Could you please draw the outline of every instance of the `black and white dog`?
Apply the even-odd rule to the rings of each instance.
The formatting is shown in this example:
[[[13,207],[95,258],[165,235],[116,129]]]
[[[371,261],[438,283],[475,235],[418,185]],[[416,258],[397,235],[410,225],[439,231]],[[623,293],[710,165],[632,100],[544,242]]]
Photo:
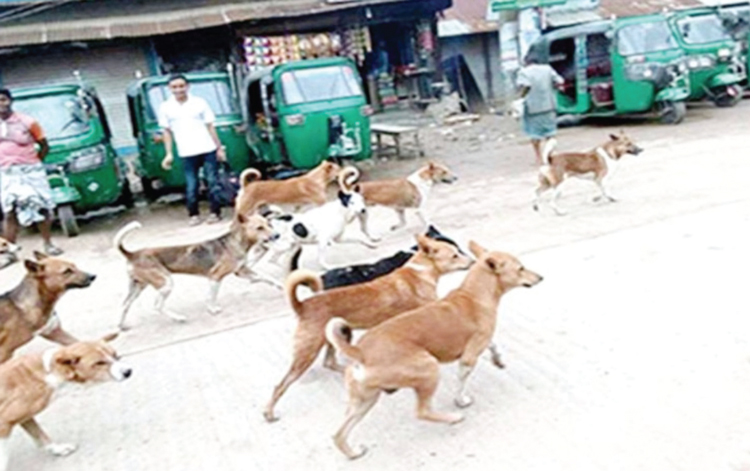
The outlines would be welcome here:
[[[324,290],[366,282],[387,274],[404,265],[414,254],[418,250],[416,245],[408,250],[400,252],[371,264],[361,264],[331,269],[321,274]],[[457,243],[440,233],[434,226],[430,225],[425,235],[433,239],[446,242],[457,247]],[[299,268],[299,259],[301,255],[302,247],[298,246],[290,259],[289,272]],[[459,246],[459,252],[463,252]]]

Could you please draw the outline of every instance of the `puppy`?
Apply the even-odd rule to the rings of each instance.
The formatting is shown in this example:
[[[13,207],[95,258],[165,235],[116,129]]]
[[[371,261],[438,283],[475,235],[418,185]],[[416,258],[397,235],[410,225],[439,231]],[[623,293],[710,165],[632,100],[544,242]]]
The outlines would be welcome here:
[[[350,333],[353,321],[336,318],[329,321],[326,327],[326,339],[341,353],[353,361],[346,371],[346,383],[349,396],[349,407],[345,421],[334,437],[335,445],[350,459],[359,458],[367,450],[363,447],[356,451],[349,446],[347,439],[351,431],[374,405],[383,391],[390,393],[402,388],[412,388],[417,395],[417,418],[430,421],[455,423],[464,419],[460,414],[435,412],[430,403],[439,383],[439,364],[459,361],[460,392],[455,401],[459,407],[468,407],[473,401],[466,393],[466,382],[480,355],[490,344],[495,328],[499,300],[508,291],[518,286],[531,287],[543,280],[541,276],[527,269],[513,256],[498,252],[488,252],[473,241],[469,248],[477,259],[460,287],[449,293],[445,298],[435,301],[386,321],[365,333],[356,346],[351,344]]]
[[[565,214],[557,205],[557,200],[560,195],[560,184],[569,177],[592,178],[599,188],[601,194],[595,197],[593,201],[598,201],[604,198],[612,202],[617,201],[606,190],[604,186],[605,177],[612,174],[615,166],[625,154],[638,155],[643,149],[637,146],[622,130],[618,135],[610,135],[610,140],[602,145],[588,152],[554,154],[553,152],[556,141],[551,139],[544,148],[543,157],[545,164],[539,169],[539,186],[536,190],[536,197],[533,204],[534,210],[538,210],[541,194],[550,189],[555,190],[550,205],[559,216]]]
[[[359,176],[358,170],[353,167],[347,167],[338,174],[340,190],[336,199],[309,210],[299,215],[295,215],[287,222],[288,230],[281,232],[285,235],[272,249],[275,253],[271,260],[276,261],[280,253],[294,250],[302,244],[318,244],[318,262],[324,268],[329,268],[326,259],[327,250],[333,242],[342,243],[358,243],[371,248],[376,246],[371,242],[355,238],[344,238],[344,231],[349,223],[367,210],[356,182]]]
[[[0,366],[0,471],[8,470],[9,459],[9,439],[12,429],[19,424],[34,440],[39,447],[56,456],[66,456],[75,451],[76,445],[61,443],[54,443],[38,425],[34,418],[48,406],[56,389],[66,382],[82,384],[110,381],[123,381],[131,376],[133,370],[119,361],[114,349],[107,343],[116,338],[116,333],[94,342],[78,342],[67,346],[50,349],[42,353],[23,355]]]
[[[55,304],[68,290],[87,287],[95,280],[96,276],[81,270],[72,263],[62,259],[48,256],[39,252],[34,252],[35,260],[24,260],[26,273],[20,284],[10,291],[0,295],[0,364],[11,358],[14,351],[31,340],[37,335],[66,346],[78,340],[62,329],[59,319],[54,311]]]
[[[416,245],[409,249],[400,251],[393,255],[382,259],[370,264],[360,264],[331,269],[320,274],[324,290],[367,282],[392,272],[403,265],[417,252],[418,248]],[[440,233],[434,226],[430,225],[425,235],[431,239],[446,242],[458,248],[459,252],[463,253],[454,241]],[[303,249],[299,246],[290,258],[289,273],[299,268],[299,258]]]
[[[442,274],[468,268],[472,262],[471,258],[463,254],[453,245],[418,235],[417,240],[419,249],[405,265],[389,274],[365,283],[322,291],[322,282],[319,276],[307,270],[297,270],[288,277],[286,284],[286,292],[293,309],[297,315],[298,323],[294,337],[293,361],[287,374],[275,388],[264,413],[266,420],[275,421],[274,408],[276,403],[291,384],[297,380],[312,364],[325,344],[325,326],[328,320],[334,317],[344,317],[354,329],[370,328],[400,313],[428,303],[437,298],[437,281]],[[299,285],[305,285],[318,294],[303,301],[298,300],[296,292]],[[332,369],[341,369],[336,365],[334,352],[329,349],[326,355],[325,365]]]
[[[246,215],[255,211],[264,204],[279,204],[292,205],[298,208],[304,205],[323,205],[327,200],[326,187],[335,180],[341,169],[339,165],[330,161],[324,161],[315,168],[304,175],[284,180],[275,180],[257,181],[262,176],[258,170],[251,168],[244,170],[240,176],[241,188],[235,202],[235,213]]]
[[[273,240],[279,236],[270,228],[266,219],[259,215],[244,216],[239,214],[233,219],[229,232],[215,239],[193,244],[171,247],[149,248],[133,251],[124,248],[123,239],[127,234],[142,226],[137,222],[131,222],[119,231],[114,238],[114,246],[127,258],[128,272],[130,280],[128,294],[124,302],[119,326],[121,330],[126,330],[125,319],[131,305],[144,289],[150,285],[160,292],[155,305],[158,312],[180,322],[185,321],[186,317],[164,311],[164,304],[173,287],[171,274],[187,274],[203,276],[210,280],[210,288],[207,303],[208,312],[215,314],[221,310],[216,301],[221,281],[229,274],[234,273],[239,276],[247,276],[245,265],[248,250],[256,244]]]
[[[437,183],[452,183],[458,179],[446,166],[433,162],[429,163],[405,178],[398,179],[364,182],[360,184],[362,194],[368,206],[378,205],[393,208],[399,216],[399,223],[391,227],[391,230],[396,230],[406,225],[405,209],[415,209],[417,215],[424,226],[428,226],[429,222],[423,212],[432,186]],[[361,230],[373,241],[367,226],[367,212],[360,216]]]

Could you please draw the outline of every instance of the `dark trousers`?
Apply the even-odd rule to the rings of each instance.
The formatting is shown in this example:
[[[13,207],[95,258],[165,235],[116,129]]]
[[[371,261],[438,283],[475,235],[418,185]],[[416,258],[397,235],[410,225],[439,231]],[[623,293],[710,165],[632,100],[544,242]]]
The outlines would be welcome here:
[[[208,189],[208,196],[210,207],[210,212],[220,216],[221,208],[219,196],[220,192],[220,188],[218,180],[218,163],[215,151],[208,153],[182,158],[186,181],[186,197],[189,216],[197,216],[199,213],[198,198],[199,194],[199,169],[204,166],[204,173]]]

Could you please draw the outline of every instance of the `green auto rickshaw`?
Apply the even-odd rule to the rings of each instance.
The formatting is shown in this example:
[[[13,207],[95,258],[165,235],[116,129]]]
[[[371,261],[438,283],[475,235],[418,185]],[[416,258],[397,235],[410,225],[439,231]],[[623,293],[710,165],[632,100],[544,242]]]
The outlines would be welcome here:
[[[127,92],[129,110],[133,134],[137,141],[139,170],[144,196],[151,201],[162,193],[182,190],[186,185],[181,159],[177,158],[170,170],[164,170],[161,165],[165,154],[162,131],[158,123],[157,115],[160,104],[172,96],[167,84],[169,76],[157,76],[140,79],[130,85]],[[222,72],[197,72],[184,74],[189,84],[189,93],[202,98],[207,102],[216,116],[215,127],[220,140],[225,148],[228,163],[234,172],[239,172],[248,167],[250,163],[250,152],[245,139],[245,130],[239,105],[237,90],[234,85],[233,74]]]
[[[557,114],[585,117],[601,117],[625,115],[641,115],[658,116],[663,123],[678,124],[686,114],[685,101],[689,95],[689,79],[684,59],[684,53],[679,47],[664,16],[659,14],[599,21],[558,29],[544,34],[531,45],[529,52],[542,62],[550,64],[565,80],[564,88],[557,92]]]
[[[34,117],[40,124],[49,142],[50,152],[44,160],[54,200],[57,206],[56,213],[62,229],[66,236],[71,237],[79,233],[76,215],[110,205],[124,205],[132,208],[133,200],[125,170],[118,159],[111,143],[111,133],[104,109],[94,88],[80,84],[44,86],[14,90],[14,109]]]
[[[744,68],[745,78],[742,84],[747,89],[749,84],[747,74],[750,69],[750,2],[737,2],[729,5],[723,4],[718,5],[712,8],[721,19],[723,25],[735,41],[739,42],[740,48],[740,61]]]
[[[337,57],[295,61],[261,69],[251,73],[245,78],[242,91],[245,117],[247,124],[247,140],[257,161],[266,167],[289,166],[298,169],[311,169],[326,159],[350,158],[358,161],[371,157],[370,128],[370,116],[373,110],[367,104],[356,66],[350,59]]]
[[[735,41],[714,8],[705,7],[677,11],[669,15],[669,23],[680,46],[687,56],[686,64],[690,75],[690,93],[689,100],[700,100],[708,98],[718,106],[725,107],[736,105],[742,99],[742,88],[740,84],[745,80],[745,67],[741,59],[741,45]]]

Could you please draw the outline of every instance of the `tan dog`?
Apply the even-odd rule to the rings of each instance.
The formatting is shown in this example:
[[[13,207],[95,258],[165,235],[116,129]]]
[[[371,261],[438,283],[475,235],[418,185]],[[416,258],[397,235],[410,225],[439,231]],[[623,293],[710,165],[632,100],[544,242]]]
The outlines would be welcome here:
[[[78,342],[68,346],[50,349],[42,353],[21,356],[0,366],[0,471],[8,470],[9,455],[8,442],[13,428],[18,424],[31,436],[39,447],[56,456],[66,456],[76,450],[76,445],[52,442],[36,422],[35,417],[48,406],[56,389],[64,383],[92,383],[108,381],[122,381],[131,376],[132,370],[120,362],[113,348],[107,343],[115,338],[115,334],[93,342]]]
[[[374,405],[383,391],[390,393],[402,388],[412,388],[417,394],[417,418],[430,421],[455,423],[464,419],[460,414],[435,412],[430,403],[439,383],[439,364],[459,361],[460,392],[455,401],[459,407],[468,407],[473,401],[466,393],[466,382],[480,355],[491,343],[495,328],[499,301],[504,294],[518,286],[531,287],[543,280],[541,276],[525,269],[517,259],[508,254],[487,251],[474,242],[470,242],[470,250],[477,258],[460,287],[452,291],[444,298],[393,318],[365,333],[356,346],[350,345],[349,321],[339,318],[331,320],[326,327],[326,338],[341,353],[355,362],[346,370],[346,381],[350,401],[346,419],[334,437],[335,445],[351,459],[359,458],[367,449],[354,451],[346,441],[350,432]]]
[[[429,226],[429,222],[423,211],[430,192],[433,185],[437,183],[452,183],[458,179],[445,165],[433,162],[429,163],[405,178],[365,182],[360,183],[361,192],[368,206],[378,205],[393,208],[399,216],[399,223],[391,227],[391,230],[396,230],[406,225],[405,209],[415,209],[417,215],[425,227]],[[370,238],[374,239],[370,234],[367,227],[367,213],[360,217],[361,230]]]
[[[336,179],[342,167],[332,161],[324,161],[305,175],[284,180],[271,180],[257,181],[262,176],[258,170],[251,168],[244,170],[240,177],[241,188],[235,203],[235,213],[246,215],[252,213],[263,205],[272,204],[292,205],[298,208],[304,205],[323,205],[327,199],[326,187]]]
[[[56,303],[68,289],[88,287],[96,277],[79,269],[72,263],[62,259],[45,255],[39,252],[34,252],[37,261],[25,260],[26,275],[18,286],[6,293],[0,295],[0,363],[7,361],[16,349],[29,342],[37,334],[49,340],[65,345],[77,342],[75,338],[63,330],[54,309]]]
[[[159,293],[156,303],[156,311],[182,323],[187,318],[164,310],[164,304],[173,287],[171,274],[187,274],[203,276],[210,280],[210,289],[207,303],[208,311],[213,314],[217,313],[221,310],[216,301],[221,281],[230,274],[246,277],[251,275],[245,266],[248,250],[259,243],[270,242],[278,237],[263,217],[259,215],[244,216],[239,213],[232,222],[229,232],[215,239],[198,243],[172,247],[148,248],[130,252],[121,245],[124,237],[130,232],[140,227],[140,223],[134,221],[128,224],[117,233],[114,239],[114,245],[127,259],[130,282],[128,295],[125,300],[119,325],[120,329],[125,330],[125,319],[131,305],[147,286],[153,286]]]
[[[428,303],[437,298],[436,288],[438,279],[442,274],[468,268],[472,262],[471,258],[461,253],[456,246],[420,235],[417,236],[418,250],[405,265],[388,274],[365,283],[324,291],[320,276],[306,270],[297,270],[290,275],[286,283],[287,295],[298,319],[298,325],[295,331],[293,361],[288,372],[276,387],[264,413],[266,420],[275,421],[274,406],[290,385],[298,379],[312,364],[325,344],[325,324],[333,317],[344,317],[354,329],[370,328],[400,313]],[[297,297],[296,292],[298,285],[306,285],[318,294],[302,302]],[[340,370],[336,364],[334,352],[329,348],[326,354],[325,366]]]
[[[565,214],[557,205],[557,200],[560,195],[559,185],[569,177],[592,178],[599,188],[601,194],[594,198],[594,202],[606,198],[612,202],[617,201],[606,190],[604,186],[604,179],[612,174],[615,166],[625,154],[636,155],[643,151],[622,131],[617,135],[610,135],[610,140],[602,145],[588,152],[554,154],[553,152],[556,141],[551,139],[544,148],[543,156],[545,163],[539,170],[539,185],[533,205],[534,210],[538,210],[540,195],[551,188],[555,190],[550,204],[558,215]]]

